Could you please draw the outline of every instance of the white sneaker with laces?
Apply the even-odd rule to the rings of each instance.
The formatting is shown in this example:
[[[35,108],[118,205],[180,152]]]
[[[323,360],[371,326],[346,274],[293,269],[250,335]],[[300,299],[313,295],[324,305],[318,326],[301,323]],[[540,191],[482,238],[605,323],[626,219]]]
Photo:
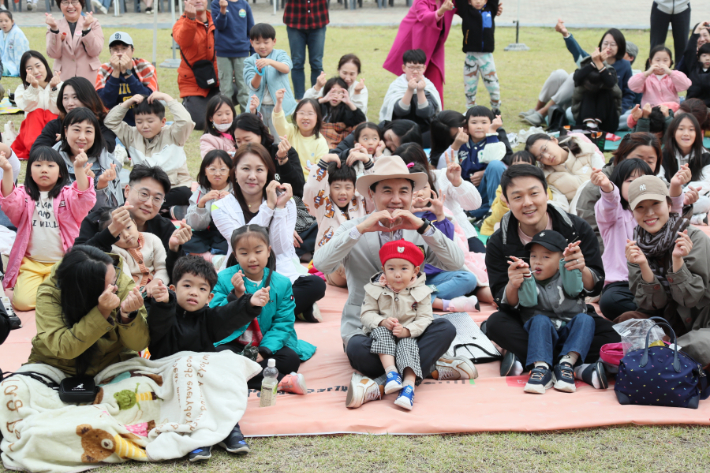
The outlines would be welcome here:
[[[708,224],[708,215],[707,213],[704,213],[700,214],[696,214],[691,217],[690,224],[694,225],[695,226],[707,226]]]
[[[480,311],[480,306],[478,300],[476,296],[462,296],[454,298],[450,301],[449,306],[449,312],[469,312]]]
[[[436,369],[438,373],[438,380],[476,379],[478,376],[477,370],[474,364],[468,359],[464,357],[455,357],[451,358],[447,357],[443,357],[436,361]]]
[[[357,408],[367,402],[381,399],[380,387],[373,380],[358,373],[353,373],[348,389],[346,397],[346,408]]]

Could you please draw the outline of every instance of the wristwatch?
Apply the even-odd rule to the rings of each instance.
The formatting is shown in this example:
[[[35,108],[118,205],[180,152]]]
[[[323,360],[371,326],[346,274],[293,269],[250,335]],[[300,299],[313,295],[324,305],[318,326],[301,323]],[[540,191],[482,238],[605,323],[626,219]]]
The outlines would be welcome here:
[[[427,229],[431,224],[431,223],[428,219],[424,218],[423,219],[423,224],[417,229],[417,233],[421,234],[420,235],[424,234]]]

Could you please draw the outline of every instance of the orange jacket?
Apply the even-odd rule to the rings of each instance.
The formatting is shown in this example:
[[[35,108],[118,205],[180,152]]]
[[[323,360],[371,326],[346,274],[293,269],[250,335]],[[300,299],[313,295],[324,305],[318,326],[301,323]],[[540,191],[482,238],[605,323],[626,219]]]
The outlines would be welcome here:
[[[180,47],[182,53],[192,66],[198,60],[213,60],[215,74],[218,70],[216,59],[214,55],[214,32],[215,28],[210,12],[206,12],[209,27],[205,28],[204,24],[196,19],[192,20],[183,15],[176,22],[173,27],[173,38]],[[178,85],[181,98],[192,96],[199,96],[206,97],[210,90],[201,88],[197,85],[193,72],[182,59],[178,71]]]

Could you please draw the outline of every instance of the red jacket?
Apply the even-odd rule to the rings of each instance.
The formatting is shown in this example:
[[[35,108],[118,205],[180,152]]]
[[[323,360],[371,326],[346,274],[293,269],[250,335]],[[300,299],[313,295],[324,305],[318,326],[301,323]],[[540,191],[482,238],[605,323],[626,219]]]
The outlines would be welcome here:
[[[212,59],[215,71],[218,71],[214,48],[214,32],[215,28],[211,14],[207,10],[206,14],[209,27],[205,28],[204,24],[197,19],[191,20],[184,15],[177,20],[173,27],[173,38],[180,47],[182,54],[193,66],[196,61]],[[178,85],[181,98],[192,96],[199,96],[206,97],[210,90],[201,88],[196,84],[193,72],[183,59],[178,69]]]

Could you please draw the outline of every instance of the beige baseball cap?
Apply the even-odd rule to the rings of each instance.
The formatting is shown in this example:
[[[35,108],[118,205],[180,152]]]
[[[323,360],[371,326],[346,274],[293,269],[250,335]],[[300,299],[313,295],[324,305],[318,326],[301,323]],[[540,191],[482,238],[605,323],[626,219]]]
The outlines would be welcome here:
[[[636,179],[630,183],[628,191],[629,202],[631,210],[634,210],[637,205],[644,200],[665,201],[669,196],[669,192],[665,182],[656,176],[645,175]]]

